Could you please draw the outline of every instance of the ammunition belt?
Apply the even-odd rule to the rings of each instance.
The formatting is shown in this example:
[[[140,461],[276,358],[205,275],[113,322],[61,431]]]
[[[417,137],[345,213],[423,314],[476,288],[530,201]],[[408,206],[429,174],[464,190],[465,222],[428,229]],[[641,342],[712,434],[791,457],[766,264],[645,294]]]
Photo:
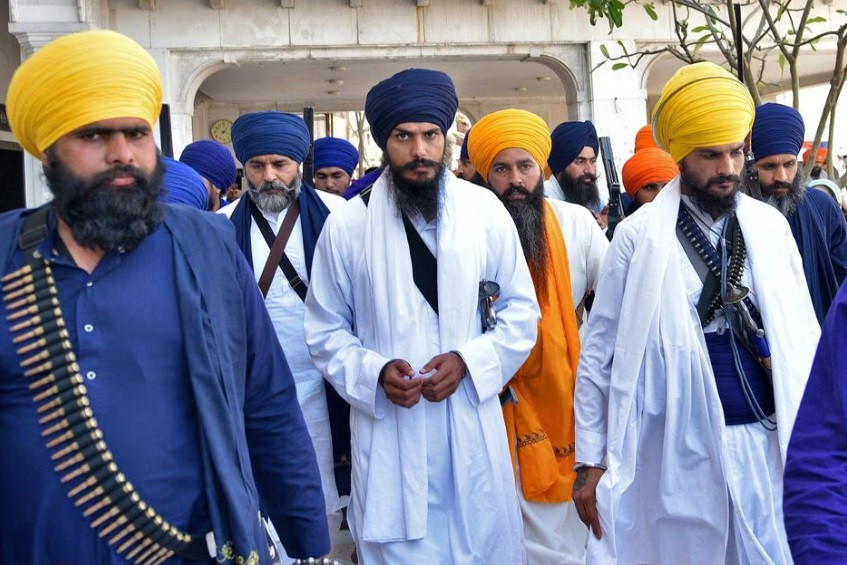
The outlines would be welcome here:
[[[193,538],[170,524],[142,499],[118,467],[94,416],[62,313],[50,264],[35,250],[25,250],[27,265],[0,278],[11,334],[21,360],[20,364],[36,402],[41,432],[61,480],[69,489],[68,495],[98,533],[124,558],[140,565],[158,564],[206,540]]]
[[[678,219],[677,226],[693,247],[702,260],[719,281],[721,280],[720,260],[716,258],[717,253],[683,205],[681,206]],[[743,273],[746,256],[746,246],[741,228],[737,226],[734,230],[730,260],[727,266],[727,285],[736,287],[740,284]],[[722,305],[722,296],[719,284],[709,302],[706,315],[701,324],[704,329],[714,320],[717,311]]]

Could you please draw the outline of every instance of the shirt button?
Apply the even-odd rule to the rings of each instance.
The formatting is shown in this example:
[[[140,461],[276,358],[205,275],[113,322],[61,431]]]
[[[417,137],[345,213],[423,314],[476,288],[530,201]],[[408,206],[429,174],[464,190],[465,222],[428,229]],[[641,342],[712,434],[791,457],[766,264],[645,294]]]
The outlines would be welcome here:
[[[88,371],[86,374],[86,378],[90,380],[94,380],[96,377],[96,373],[93,371]]]
[[[88,281],[86,284],[87,287],[91,287],[93,286],[93,282],[92,281]]]
[[[86,333],[90,333],[92,332],[94,328],[92,324],[85,324],[84,326],[84,330]]]

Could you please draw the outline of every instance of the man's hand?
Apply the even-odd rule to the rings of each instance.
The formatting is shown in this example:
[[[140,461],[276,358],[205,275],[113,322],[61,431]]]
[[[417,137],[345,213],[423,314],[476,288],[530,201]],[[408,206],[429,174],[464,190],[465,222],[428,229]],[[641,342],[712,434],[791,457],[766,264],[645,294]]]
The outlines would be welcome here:
[[[589,210],[597,222],[600,228],[603,230],[607,229],[608,225],[608,205],[599,214],[592,210]]]
[[[423,397],[430,402],[440,402],[455,392],[461,379],[467,371],[467,367],[459,354],[455,352],[448,352],[434,357],[420,370],[423,375],[433,370],[437,371],[431,377],[424,379],[421,389]]]
[[[592,529],[597,539],[602,539],[602,534],[600,520],[596,505],[596,488],[599,481],[604,472],[604,469],[593,467],[583,467],[578,470],[577,477],[572,490],[572,496],[579,516],[582,522]]]
[[[381,370],[380,379],[387,398],[393,403],[406,408],[410,408],[419,402],[421,395],[421,390],[424,378],[415,378],[415,372],[407,361],[400,359],[395,359],[386,364]]]

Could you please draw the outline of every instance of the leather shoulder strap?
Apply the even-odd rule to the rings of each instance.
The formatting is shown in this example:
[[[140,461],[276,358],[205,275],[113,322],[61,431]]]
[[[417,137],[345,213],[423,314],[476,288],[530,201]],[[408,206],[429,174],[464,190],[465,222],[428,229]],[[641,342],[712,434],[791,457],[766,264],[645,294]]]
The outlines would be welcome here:
[[[297,218],[299,214],[299,202],[295,199],[289,207],[284,219],[281,227],[271,247],[269,255],[259,280],[258,284],[264,298],[265,297],[276,272],[276,269],[284,255],[285,246],[292,232]],[[296,292],[297,290],[292,282],[292,287]],[[305,298],[305,290],[301,298]]]

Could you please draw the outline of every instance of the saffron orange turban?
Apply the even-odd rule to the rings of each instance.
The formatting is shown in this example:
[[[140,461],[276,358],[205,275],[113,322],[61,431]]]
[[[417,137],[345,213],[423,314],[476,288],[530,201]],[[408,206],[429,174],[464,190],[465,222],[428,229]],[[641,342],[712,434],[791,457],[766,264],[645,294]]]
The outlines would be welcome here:
[[[636,153],[642,149],[649,148],[659,148],[654,138],[652,124],[648,124],[641,127],[637,133],[635,139],[635,145],[634,152]]]
[[[137,118],[143,120],[152,127],[157,120],[161,109],[163,90],[160,72],[151,55],[132,39],[113,31],[97,30],[66,35],[46,45],[21,64],[12,77],[7,95],[7,112],[12,131],[25,150],[38,157],[61,137],[86,125],[103,120],[119,118]]]
[[[483,117],[472,127],[473,135],[468,137],[468,154],[473,165],[486,182],[489,171],[496,156],[504,149],[519,148],[526,150],[533,158],[540,168],[544,167],[551,150],[552,143],[548,126],[542,118],[528,111],[516,109],[508,109],[495,112]]]
[[[622,171],[622,179],[626,191],[632,198],[644,185],[660,182],[668,182],[679,173],[678,165],[668,153],[656,147],[647,147],[636,152],[624,165]]]
[[[745,86],[726,70],[712,63],[704,62],[686,66],[678,70],[665,85],[652,117],[654,136],[660,147],[668,151],[674,160],[679,162],[696,148],[724,145],[743,141],[752,128],[755,112],[754,102]]]
[[[819,147],[816,158],[811,161],[822,161],[827,159],[828,153],[828,149],[824,147]],[[803,161],[808,164],[811,151],[811,147],[808,147],[803,153]]]

